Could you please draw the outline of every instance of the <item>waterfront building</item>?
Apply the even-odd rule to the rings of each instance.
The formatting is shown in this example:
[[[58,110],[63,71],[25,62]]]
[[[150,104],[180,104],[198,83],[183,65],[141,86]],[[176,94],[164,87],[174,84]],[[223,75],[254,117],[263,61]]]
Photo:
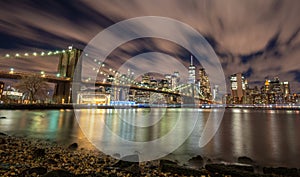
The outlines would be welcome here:
[[[3,96],[1,95],[3,95],[4,87],[4,82],[0,81],[0,101],[1,101]]]
[[[197,86],[198,86],[200,96],[202,96],[207,99],[211,99],[212,96],[210,84],[207,73],[206,73],[204,68],[200,68],[198,74],[199,77]]]
[[[263,103],[268,104],[281,104],[288,103],[292,102],[292,96],[290,93],[290,87],[289,82],[286,81],[282,82],[281,83],[278,77],[274,77],[273,80],[266,80],[264,86],[262,86],[261,91]]]
[[[235,104],[239,104],[243,103],[243,98],[244,98],[246,94],[245,94],[247,82],[246,82],[244,77],[241,73],[237,73],[232,75],[231,75],[230,79],[231,83],[231,90],[233,102]]]
[[[215,85],[213,89],[212,96],[212,98],[215,102],[215,100],[219,100],[219,85]]]

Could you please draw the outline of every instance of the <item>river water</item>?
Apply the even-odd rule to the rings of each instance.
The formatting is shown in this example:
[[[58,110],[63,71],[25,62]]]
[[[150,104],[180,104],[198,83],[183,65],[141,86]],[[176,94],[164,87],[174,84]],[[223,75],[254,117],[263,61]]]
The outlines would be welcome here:
[[[263,165],[295,167],[300,168],[300,110],[265,110],[243,109],[226,109],[220,125],[212,139],[203,147],[199,147],[199,139],[204,128],[209,119],[215,117],[209,117],[214,110],[206,109],[201,110],[179,109],[118,109],[70,110],[0,110],[0,116],[5,116],[7,119],[0,119],[0,131],[12,135],[39,138],[67,145],[77,141],[79,146],[88,149],[94,149],[95,145],[106,152],[117,155],[121,149],[131,149],[130,145],[121,145],[118,138],[131,142],[139,142],[143,143],[156,140],[168,135],[168,132],[176,132],[160,143],[164,146],[176,147],[174,151],[169,149],[164,153],[168,154],[167,158],[180,161],[184,163],[193,156],[199,155],[217,161],[236,162],[237,157],[242,156],[248,156],[255,160],[258,164]],[[153,149],[153,152],[160,151],[160,149]],[[112,134],[105,133],[108,129]],[[199,117],[195,123],[195,117]]]

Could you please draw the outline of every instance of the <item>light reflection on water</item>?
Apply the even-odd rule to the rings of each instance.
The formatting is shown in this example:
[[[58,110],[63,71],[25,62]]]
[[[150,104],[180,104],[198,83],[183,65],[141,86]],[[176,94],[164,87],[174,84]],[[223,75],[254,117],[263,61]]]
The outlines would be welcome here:
[[[239,156],[248,156],[260,163],[270,165],[279,165],[295,167],[300,167],[300,144],[299,140],[300,134],[300,117],[299,110],[262,110],[240,109],[230,109],[226,110],[220,127],[217,133],[211,141],[204,148],[199,148],[199,139],[210,112],[212,110],[199,110],[199,116],[201,116],[192,134],[181,147],[169,155],[169,158],[185,161],[192,156],[199,154],[212,159],[219,159],[229,161],[233,161]],[[0,110],[0,115],[8,118],[0,120],[0,132],[4,132],[11,135],[24,136],[47,139],[61,143],[69,144],[77,141],[81,147],[88,148],[93,148],[85,136],[89,138],[112,146],[112,150],[118,146],[114,137],[105,137],[103,133],[103,127],[98,126],[100,122],[104,120],[106,126],[110,128],[112,132],[127,140],[143,142],[156,139],[168,133],[175,125],[179,114],[183,113],[187,110],[181,109],[168,109],[164,112],[156,111],[149,113],[149,109],[133,109],[127,110],[98,109],[94,110],[82,110],[82,115],[79,121],[82,121],[81,127],[87,130],[84,135],[79,127],[74,115],[74,110],[34,110],[30,111],[26,110]],[[178,135],[170,140],[170,143],[175,142],[191,125],[191,121],[187,118],[185,122],[180,125]],[[149,127],[142,127],[143,124],[153,125]],[[136,122],[137,127],[128,125]],[[120,117],[120,113],[127,116]]]

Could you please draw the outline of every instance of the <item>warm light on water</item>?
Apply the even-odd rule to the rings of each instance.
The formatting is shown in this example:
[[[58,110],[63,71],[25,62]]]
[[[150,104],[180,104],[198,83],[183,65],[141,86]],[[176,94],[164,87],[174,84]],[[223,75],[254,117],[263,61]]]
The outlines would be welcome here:
[[[239,156],[249,156],[259,163],[266,165],[276,165],[296,167],[300,167],[300,144],[299,140],[300,132],[300,116],[298,110],[267,110],[235,109],[226,110],[220,127],[217,133],[211,141],[204,148],[199,148],[198,144],[201,133],[211,110],[199,110],[199,116],[201,116],[192,134],[181,147],[180,147],[168,157],[181,161],[185,161],[192,156],[199,154],[208,158],[229,161],[234,161]],[[79,121],[82,129],[89,130],[82,133],[74,116],[74,110],[47,110],[43,111],[13,110],[1,110],[0,115],[8,118],[0,120],[0,131],[11,135],[26,136],[52,140],[67,145],[74,142],[78,142],[80,147],[89,148],[94,148],[85,137],[92,139],[99,143],[103,143],[111,148],[112,151],[118,151],[118,143],[114,137],[106,137],[103,131],[105,125],[113,132],[124,139],[131,141],[143,142],[156,139],[163,136],[170,131],[175,125],[179,115],[188,115],[188,110],[182,109],[168,109],[164,110],[156,109],[149,111],[149,109],[126,109],[120,110],[102,109],[78,110],[82,115]],[[185,122],[178,126],[179,130],[177,136],[170,139],[170,143],[174,142],[187,131],[192,121],[187,117]],[[136,123],[139,127],[131,126],[132,123]],[[143,124],[154,126],[143,127]]]

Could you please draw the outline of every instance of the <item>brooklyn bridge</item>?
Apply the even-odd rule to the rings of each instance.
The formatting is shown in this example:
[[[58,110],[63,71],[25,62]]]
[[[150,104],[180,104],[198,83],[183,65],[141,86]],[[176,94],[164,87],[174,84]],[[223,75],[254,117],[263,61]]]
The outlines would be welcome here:
[[[120,101],[130,101],[140,103],[153,103],[176,104],[188,103],[191,102],[199,104],[204,103],[213,103],[212,98],[207,96],[194,84],[180,83],[170,89],[170,83],[166,82],[161,84],[155,84],[145,83],[145,81],[139,81],[131,75],[127,73],[120,73],[117,68],[109,67],[107,64],[98,62],[99,68],[93,68],[97,73],[97,77],[94,81],[90,77],[85,78],[81,73],[83,68],[75,68],[80,61],[80,57],[83,53],[82,50],[71,47],[67,50],[59,50],[51,52],[32,53],[18,54],[11,55],[7,54],[0,59],[20,58],[25,57],[30,59],[32,57],[38,57],[42,58],[49,55],[58,57],[57,69],[57,73],[55,74],[46,73],[42,71],[38,73],[31,71],[29,67],[27,71],[19,71],[16,69],[9,67],[0,70],[0,78],[17,80],[21,79],[25,76],[30,76],[34,75],[41,78],[45,81],[55,84],[53,96],[53,100],[57,103],[94,103],[109,104]],[[160,99],[164,101],[159,102]]]

